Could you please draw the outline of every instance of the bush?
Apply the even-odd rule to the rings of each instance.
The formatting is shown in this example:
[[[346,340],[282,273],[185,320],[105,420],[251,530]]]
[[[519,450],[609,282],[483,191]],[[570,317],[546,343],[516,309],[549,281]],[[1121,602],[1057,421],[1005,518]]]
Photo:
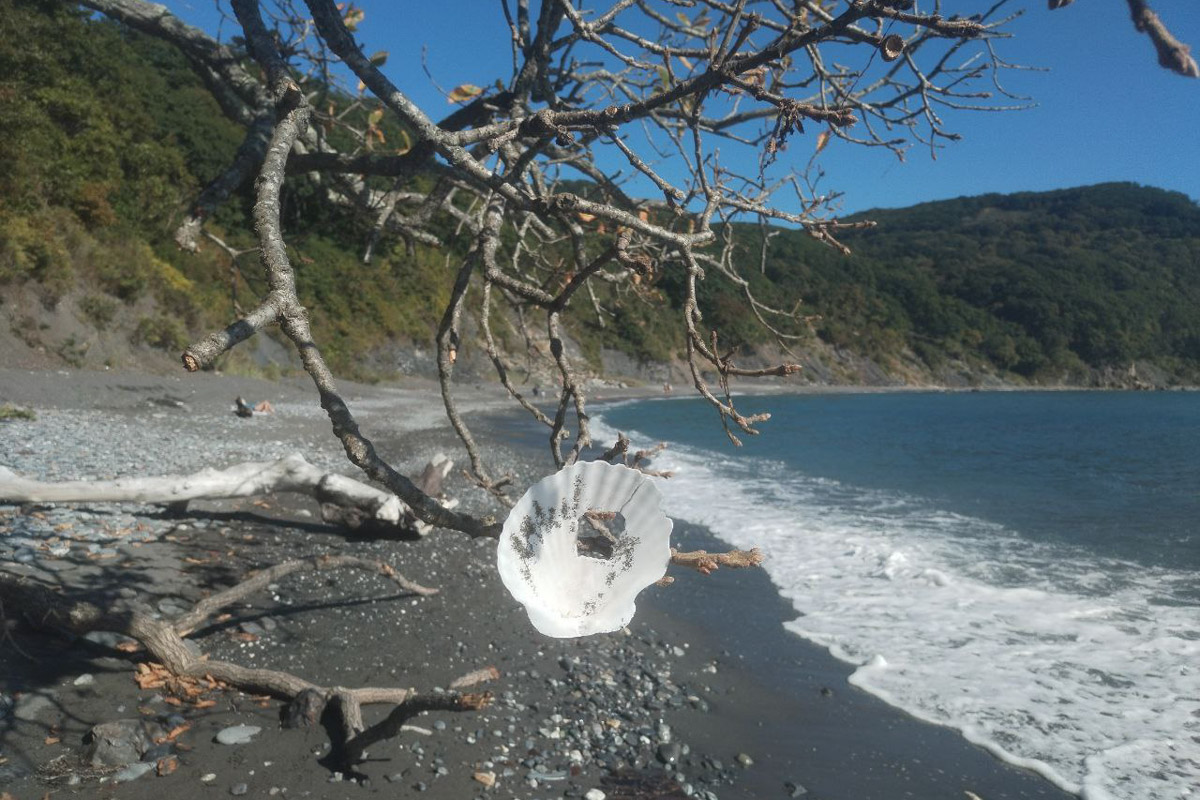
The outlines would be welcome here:
[[[119,308],[119,303],[114,299],[104,295],[90,294],[83,297],[79,302],[79,307],[85,318],[98,330],[105,330],[115,317]]]
[[[178,319],[161,315],[150,317],[141,317],[132,337],[132,341],[136,344],[143,344],[153,348],[168,351],[181,351],[186,348],[189,342],[187,332],[182,324]]]

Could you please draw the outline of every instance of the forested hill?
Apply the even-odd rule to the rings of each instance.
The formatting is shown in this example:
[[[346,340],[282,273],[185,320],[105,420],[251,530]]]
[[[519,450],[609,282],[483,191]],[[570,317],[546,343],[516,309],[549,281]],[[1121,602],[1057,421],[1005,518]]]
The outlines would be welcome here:
[[[1200,371],[1200,206],[1184,195],[1126,182],[1040,193],[996,194],[928,203],[904,209],[870,211],[854,217],[875,220],[877,227],[842,237],[854,254],[846,258],[794,231],[776,237],[765,273],[775,297],[800,296],[807,312],[821,315],[814,329],[822,340],[864,354],[886,365],[909,351],[936,372],[950,358],[1041,382],[1093,383],[1096,371],[1126,374],[1135,362],[1146,373],[1164,372],[1156,380],[1195,382]]]
[[[811,317],[793,348],[813,380],[963,383],[992,380],[1115,385],[1200,383],[1200,208],[1185,196],[1128,183],[1036,194],[990,195],[866,213],[879,226],[842,237],[854,252],[848,258],[796,231],[779,232],[761,273],[754,225],[738,229],[741,268],[760,298]],[[265,289],[253,257],[248,186],[215,214],[207,228],[233,250],[244,252],[236,261],[213,242],[197,254],[179,252],[170,235],[195,195],[232,157],[241,137],[179,54],[169,47],[65,4],[43,0],[0,0],[0,361],[14,353],[82,366],[170,364],[189,338],[227,323]],[[447,228],[448,247],[438,250],[386,242],[368,265],[360,257],[370,222],[329,206],[313,186],[297,177],[286,184],[285,217],[300,289],[328,358],[342,374],[362,378],[424,363],[410,355],[428,348],[454,276],[445,251],[459,249]],[[626,353],[619,367],[680,358],[681,271],[668,268],[648,287],[618,303],[604,285],[596,293],[612,310],[602,327],[590,303],[574,302],[566,320],[590,367],[599,371],[606,350]],[[769,337],[748,312],[740,290],[712,269],[700,292],[706,322],[721,332],[722,345],[770,346]],[[284,350],[263,340],[257,354],[261,363],[280,363]],[[523,348],[515,327],[498,326],[502,344]],[[233,353],[221,368],[255,368],[243,351]],[[392,143],[403,136],[383,122],[379,133]],[[464,347],[463,372],[469,369],[476,348]]]

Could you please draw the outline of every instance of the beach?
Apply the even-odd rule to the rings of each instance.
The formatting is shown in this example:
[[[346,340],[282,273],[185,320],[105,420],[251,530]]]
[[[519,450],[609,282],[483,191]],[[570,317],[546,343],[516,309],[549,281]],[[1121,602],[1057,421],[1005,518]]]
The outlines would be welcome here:
[[[138,654],[112,650],[110,641],[70,642],[13,625],[1,646],[0,790],[22,799],[54,795],[128,798],[225,796],[499,798],[634,797],[1003,799],[1071,797],[1034,773],[1004,764],[951,729],[921,722],[847,683],[853,668],[782,627],[796,615],[762,571],[676,572],[673,586],[648,588],[627,631],[575,641],[540,637],[496,577],[495,543],[441,530],[412,541],[356,541],[322,522],[314,500],[282,494],[255,500],[196,502],[182,515],[140,506],[0,507],[3,568],[58,583],[64,591],[136,601],[169,618],[208,592],[230,585],[250,571],[290,558],[351,553],[387,561],[409,579],[440,590],[431,598],[404,594],[378,576],[344,572],[288,576],[193,636],[211,657],[288,670],[325,685],[413,687],[429,693],[472,671],[494,666],[500,676],[477,688],[494,693],[494,704],[483,712],[433,713],[415,719],[397,738],[374,746],[352,774],[322,764],[330,743],[325,729],[280,727],[280,703],[232,691],[208,692],[204,707],[137,686]],[[353,475],[308,384],[298,379],[271,383],[219,375],[161,376],[109,372],[0,370],[0,400],[35,410],[37,420],[0,422],[0,463],[25,476],[56,480],[183,472],[300,452],[313,463]],[[466,459],[444,420],[436,385],[416,380],[393,386],[344,386],[345,397],[384,457],[411,474],[440,451],[463,463]],[[493,386],[485,384],[462,392],[464,414],[490,463],[524,487],[553,470],[541,432]],[[180,714],[188,727],[171,742],[177,768],[159,777],[153,768],[122,782],[78,767],[86,733],[95,725],[122,719],[166,719]],[[469,512],[502,514],[455,469],[445,487]],[[678,524],[672,543],[686,549],[723,547],[702,527]],[[276,412],[239,420],[231,411],[236,396],[271,402]],[[260,728],[245,744],[221,744],[216,736],[238,724]],[[384,707],[367,707],[367,724],[385,714]]]

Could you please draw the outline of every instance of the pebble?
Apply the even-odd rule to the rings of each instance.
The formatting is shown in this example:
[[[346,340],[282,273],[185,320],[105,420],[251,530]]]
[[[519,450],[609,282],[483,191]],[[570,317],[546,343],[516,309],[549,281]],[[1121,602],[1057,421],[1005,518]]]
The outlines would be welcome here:
[[[249,743],[255,735],[261,731],[261,727],[241,724],[225,728],[216,735],[216,742],[226,745],[236,745]]]
[[[154,763],[138,762],[129,765],[117,772],[113,777],[113,781],[117,783],[129,782],[139,778],[154,768]]]
[[[206,773],[200,778],[201,782],[206,783],[210,783],[216,780],[217,776],[215,773]]]
[[[94,684],[95,680],[94,676],[89,673],[84,673],[76,678],[73,682],[73,685],[77,687],[85,687]]]
[[[604,792],[596,787],[588,790],[584,795],[584,800],[605,800],[606,796]]]
[[[229,792],[231,795],[238,796],[247,795],[249,788],[247,783],[239,783],[230,787]]]
[[[16,700],[12,714],[16,719],[28,722],[37,722],[42,715],[55,709],[55,703],[53,697],[45,694],[33,693],[24,693]]]
[[[736,757],[737,762],[744,768],[747,768],[753,765],[754,761],[747,753],[739,753]]]

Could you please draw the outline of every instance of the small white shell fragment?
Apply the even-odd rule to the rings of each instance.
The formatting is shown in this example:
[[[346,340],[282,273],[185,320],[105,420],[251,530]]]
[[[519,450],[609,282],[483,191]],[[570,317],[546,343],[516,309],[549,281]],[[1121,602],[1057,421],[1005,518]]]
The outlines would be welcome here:
[[[673,523],[661,509],[661,496],[651,481],[640,471],[604,462],[584,462],[571,465],[533,485],[513,508],[505,522],[498,547],[497,567],[505,588],[524,606],[534,627],[543,634],[561,639],[620,630],[633,618],[637,593],[664,576],[670,557],[669,539]],[[594,535],[589,524],[580,519],[589,512],[615,512],[612,527],[617,528],[610,558],[580,554],[577,540],[584,525],[583,537]]]

